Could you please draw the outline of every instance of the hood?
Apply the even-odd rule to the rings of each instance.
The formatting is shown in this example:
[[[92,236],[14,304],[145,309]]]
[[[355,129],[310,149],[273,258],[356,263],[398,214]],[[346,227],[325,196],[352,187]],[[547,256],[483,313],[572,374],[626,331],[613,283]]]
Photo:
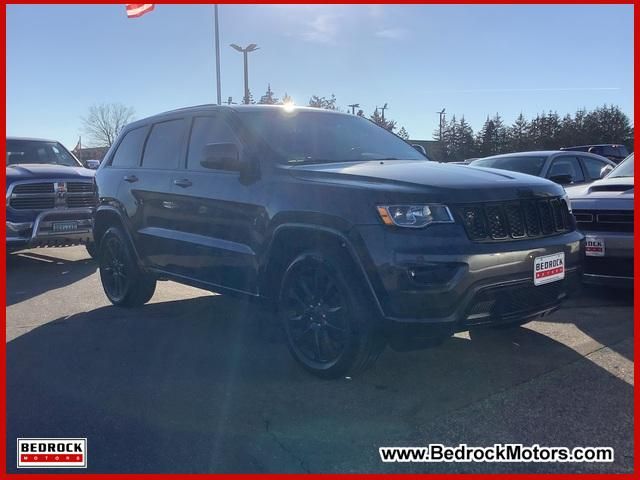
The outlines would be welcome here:
[[[20,164],[6,167],[6,172],[7,186],[11,181],[28,180],[45,180],[66,179],[71,180],[76,179],[80,180],[87,179],[91,179],[95,176],[95,171],[82,167],[71,167],[49,164]]]
[[[618,199],[629,198],[633,201],[634,193],[634,177],[608,177],[597,181],[584,188],[578,193],[571,195],[571,199],[594,199],[598,198],[605,199]]]
[[[343,163],[301,165],[289,167],[290,174],[297,178],[309,181],[348,184],[357,187],[420,193],[428,193],[441,194],[447,192],[458,202],[503,200],[539,196],[560,196],[565,194],[561,186],[539,177],[502,170],[461,165],[452,165],[426,161],[396,161],[347,162]]]

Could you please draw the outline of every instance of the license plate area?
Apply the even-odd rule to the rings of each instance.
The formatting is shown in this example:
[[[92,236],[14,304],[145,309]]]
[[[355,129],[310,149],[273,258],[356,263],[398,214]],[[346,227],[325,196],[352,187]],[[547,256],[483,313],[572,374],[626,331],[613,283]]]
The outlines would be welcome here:
[[[565,275],[565,256],[564,252],[563,252],[537,257],[534,259],[533,272],[534,285],[537,286],[550,283],[564,279]]]
[[[74,232],[78,230],[78,221],[70,221],[66,222],[52,222],[52,233],[61,233]]]
[[[593,236],[588,235],[585,239],[585,255],[593,257],[605,257],[605,243],[604,238]]]

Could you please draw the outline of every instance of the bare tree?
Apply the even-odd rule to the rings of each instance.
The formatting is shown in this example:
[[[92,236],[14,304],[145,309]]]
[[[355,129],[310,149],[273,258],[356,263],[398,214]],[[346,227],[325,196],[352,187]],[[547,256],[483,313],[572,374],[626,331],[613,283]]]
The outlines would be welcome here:
[[[111,103],[109,104],[98,104],[90,106],[88,116],[82,118],[84,132],[89,138],[89,142],[95,146],[103,146],[110,147],[115,140],[122,129],[133,117],[134,113],[134,109],[119,103]]]

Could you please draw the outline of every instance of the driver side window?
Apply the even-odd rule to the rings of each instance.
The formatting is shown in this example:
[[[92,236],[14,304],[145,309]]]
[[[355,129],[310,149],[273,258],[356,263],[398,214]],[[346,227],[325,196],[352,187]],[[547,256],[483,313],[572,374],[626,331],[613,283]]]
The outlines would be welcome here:
[[[572,183],[577,183],[584,182],[584,176],[577,158],[572,156],[566,156],[562,157],[559,157],[553,160],[547,176],[549,178],[560,175],[570,175],[572,179]]]

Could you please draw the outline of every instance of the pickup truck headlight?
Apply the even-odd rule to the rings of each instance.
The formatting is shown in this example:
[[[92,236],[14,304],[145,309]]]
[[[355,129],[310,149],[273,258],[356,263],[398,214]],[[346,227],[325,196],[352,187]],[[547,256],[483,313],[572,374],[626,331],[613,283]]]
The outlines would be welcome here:
[[[399,227],[420,228],[436,223],[454,223],[453,217],[447,206],[438,204],[428,204],[424,205],[400,205],[378,206],[377,209],[383,223],[387,225],[394,225]]]

